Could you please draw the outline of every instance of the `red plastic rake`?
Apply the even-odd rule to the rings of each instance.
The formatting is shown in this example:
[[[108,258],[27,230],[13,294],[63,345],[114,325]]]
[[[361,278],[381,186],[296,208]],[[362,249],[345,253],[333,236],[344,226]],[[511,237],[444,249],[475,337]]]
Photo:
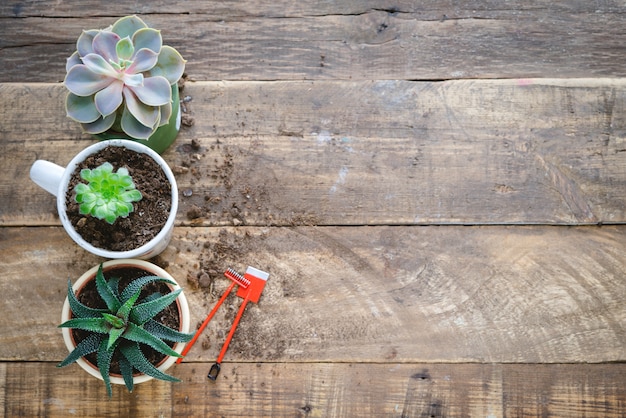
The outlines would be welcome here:
[[[252,267],[248,267],[244,276],[241,275],[232,269],[228,269],[224,274],[227,277],[232,280],[232,282],[218,301],[199,328],[192,339],[182,352],[183,357],[187,354],[215,314],[217,310],[231,292],[235,285],[239,285],[236,295],[244,299],[227,336],[224,344],[215,363],[211,368],[208,374],[208,378],[215,381],[219,374],[221,367],[221,363],[239,323],[248,302],[258,303],[259,299],[270,274]],[[177,363],[181,362],[183,358],[178,358]]]

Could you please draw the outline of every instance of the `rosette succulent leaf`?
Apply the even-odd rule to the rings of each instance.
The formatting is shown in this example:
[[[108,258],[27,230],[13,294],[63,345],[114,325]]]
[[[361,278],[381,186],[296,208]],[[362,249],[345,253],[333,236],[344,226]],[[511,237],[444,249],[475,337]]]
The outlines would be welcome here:
[[[134,209],[133,202],[139,202],[142,198],[141,192],[135,189],[134,183],[127,169],[123,167],[114,172],[111,163],[106,162],[94,169],[83,169],[80,174],[82,179],[89,183],[78,183],[74,189],[76,202],[79,203],[79,212],[84,215],[90,215],[112,224],[120,217],[127,217]]]
[[[175,381],[179,380],[159,370],[147,360],[143,350],[146,346],[167,356],[182,357],[165,342],[188,342],[194,334],[183,333],[168,327],[153,319],[156,315],[175,301],[182,289],[177,290],[164,295],[154,293],[143,296],[142,291],[147,284],[154,282],[174,283],[168,279],[155,276],[146,276],[135,279],[123,289],[119,290],[119,279],[114,277],[107,280],[104,276],[101,263],[96,275],[96,289],[104,308],[95,308],[87,306],[79,301],[72,288],[71,282],[68,280],[68,300],[73,317],[58,326],[86,331],[87,336],[78,343],[75,348],[57,367],[64,367],[89,354],[96,353],[97,365],[105,383],[108,395],[112,395],[111,383],[109,375],[112,361],[117,362],[128,391],[133,391],[133,372],[138,371],[160,380]]]
[[[66,65],[67,72],[64,83],[69,91],[66,101],[67,116],[80,123],[87,134],[99,134],[111,129],[124,132],[133,139],[148,139],[161,126],[167,124],[172,113],[172,87],[181,77],[184,71],[185,61],[175,49],[163,44],[160,31],[150,28],[137,16],[127,16],[117,21],[111,27],[101,30],[86,30],[80,36],[76,44],[77,49],[68,59]]]

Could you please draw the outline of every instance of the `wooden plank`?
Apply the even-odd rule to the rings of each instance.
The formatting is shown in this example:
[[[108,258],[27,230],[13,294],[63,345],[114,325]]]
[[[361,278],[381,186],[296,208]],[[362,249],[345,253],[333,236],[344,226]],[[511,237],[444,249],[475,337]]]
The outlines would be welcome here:
[[[7,368],[8,363],[0,362],[0,417],[3,418],[6,416],[6,407],[7,403],[6,396],[6,388],[7,380],[6,376]]]
[[[182,194],[178,223],[208,225],[315,225],[410,224],[575,224],[624,223],[626,215],[626,79],[534,80],[427,82],[385,81],[361,82],[287,82],[187,83],[184,94],[192,99],[185,107],[196,124],[183,130],[176,144],[164,156],[175,169]],[[0,148],[0,162],[7,172],[0,182],[1,225],[58,225],[53,199],[24,177],[35,158],[44,158],[65,165],[74,154],[94,141],[80,133],[80,128],[65,117],[62,103],[65,92],[61,85],[33,83],[24,85],[0,83]]]
[[[626,376],[626,369],[624,364],[607,364],[596,368],[585,365],[536,365],[532,366],[520,365],[504,365],[503,392],[508,395],[504,398],[503,407],[508,416],[526,417],[547,416],[561,417],[566,416],[601,416],[610,415],[617,416],[626,414],[626,398],[624,400]],[[616,386],[609,388],[601,382],[615,382]],[[575,398],[586,399],[578,403]]]
[[[586,227],[449,227],[422,227],[176,228],[171,246],[156,261],[183,283],[190,301],[193,324],[200,324],[230,282],[221,274],[229,267],[243,272],[249,264],[272,274],[259,304],[248,307],[226,357],[230,361],[376,362],[385,359],[401,362],[501,362],[540,363],[626,361],[626,308],[621,297],[626,294],[624,226]],[[99,260],[76,247],[60,228],[0,228],[0,294],[5,295],[0,302],[0,360],[37,360],[60,361],[66,354],[57,326],[68,276],[73,280]],[[240,302],[233,297],[218,312],[198,344],[189,352],[189,361],[211,361],[216,358]],[[27,301],[32,310],[26,316],[19,301]],[[23,335],[29,335],[28,345],[23,343]]]
[[[601,4],[594,4],[580,0],[575,0],[564,3],[556,3],[545,0],[538,0],[531,3],[523,0],[511,0],[503,4],[497,0],[466,0],[462,1],[444,0],[423,0],[418,3],[408,0],[400,0],[392,2],[385,0],[345,0],[338,4],[323,0],[312,0],[308,2],[273,1],[269,0],[221,1],[186,0],[183,7],[179,4],[161,0],[155,0],[148,3],[139,5],[122,3],[115,10],[115,16],[122,16],[130,14],[193,14],[208,15],[207,20],[231,19],[247,17],[298,17],[335,15],[357,15],[376,10],[384,10],[390,13],[403,14],[413,13],[425,20],[457,19],[466,17],[483,18],[490,18],[520,15],[535,13],[545,13],[545,9],[562,14],[591,13],[617,13],[624,7],[619,1],[606,1]],[[81,20],[88,17],[111,17],[111,13],[102,8],[102,2],[98,0],[66,0],[61,3],[51,4],[50,0],[32,0],[25,4],[4,3],[0,5],[0,18],[52,17],[76,17],[76,10],[82,6]]]
[[[384,1],[350,2],[343,6],[321,1],[305,5],[288,2],[215,2],[190,2],[188,13],[181,13],[179,4],[147,6],[145,11],[129,5],[125,13],[144,13],[149,24],[162,30],[166,43],[178,49],[188,61],[187,72],[196,80],[272,80],[339,79],[362,80],[381,79],[426,80],[470,78],[548,77],[624,77],[626,65],[624,23],[626,6],[615,1],[604,2],[602,6],[580,0],[563,5],[544,0],[530,6],[521,1],[509,2],[505,5],[493,2],[437,2],[433,0],[422,6],[409,2],[390,4]],[[93,11],[78,19],[74,17],[76,8],[87,11],[88,7],[75,1],[56,6],[44,1],[23,6],[7,3],[2,9],[3,30],[0,39],[0,60],[4,66],[0,81],[56,82],[65,76],[65,59],[73,52],[76,39],[82,30],[107,27],[117,16],[103,15],[101,7],[94,6]]]
[[[215,384],[205,378],[209,363],[178,364],[171,372],[184,382],[171,384],[155,380],[141,384],[130,395],[124,388],[115,386],[112,401],[105,401],[106,394],[101,382],[73,366],[57,370],[52,363],[1,363],[7,370],[0,383],[5,395],[4,412],[6,416],[47,416],[52,417],[74,415],[84,417],[116,416],[122,412],[134,416],[161,416],[166,417],[189,416],[312,416],[354,417],[361,416],[588,416],[619,417],[626,414],[626,392],[623,385],[626,369],[625,364],[564,365],[396,364],[329,363],[325,364],[297,363],[225,363],[222,373]]]

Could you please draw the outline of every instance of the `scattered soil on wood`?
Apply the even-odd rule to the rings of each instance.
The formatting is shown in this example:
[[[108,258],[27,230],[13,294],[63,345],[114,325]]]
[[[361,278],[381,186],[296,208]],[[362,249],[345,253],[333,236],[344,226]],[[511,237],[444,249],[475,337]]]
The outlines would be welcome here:
[[[299,340],[299,335],[306,334],[306,330],[294,329],[294,325],[287,320],[277,319],[269,319],[265,307],[279,304],[287,297],[292,301],[302,296],[298,282],[300,276],[283,271],[278,272],[267,260],[257,259],[256,255],[263,252],[263,246],[272,253],[275,242],[266,245],[266,237],[262,234],[251,233],[245,228],[220,228],[217,234],[196,234],[180,248],[184,251],[190,253],[194,262],[187,265],[186,289],[203,303],[200,312],[196,312],[200,320],[191,326],[198,328],[205,316],[215,305],[231,282],[223,274],[229,267],[244,275],[247,265],[270,273],[270,277],[258,303],[249,303],[228,349],[227,359],[241,358],[248,360],[275,360],[283,358],[286,350]],[[233,291],[226,299],[198,340],[191,352],[199,353],[203,349],[205,357],[209,349],[216,355],[224,343],[227,334],[243,301]],[[287,323],[287,328],[258,325],[268,323],[277,324]]]
[[[110,146],[90,156],[78,165],[71,177],[66,197],[67,213],[71,223],[77,232],[87,241],[96,247],[112,251],[126,251],[135,249],[147,243],[155,237],[165,225],[171,209],[171,186],[165,174],[156,162],[144,154],[133,151],[124,147]],[[84,182],[80,177],[80,171],[85,168],[95,169],[105,162],[112,163],[115,171],[122,167],[126,167],[134,182],[136,189],[142,193],[142,199],[134,204],[134,211],[125,218],[118,218],[112,225],[103,220],[90,216],[79,214],[79,206],[74,197],[74,187],[80,182]]]
[[[277,189],[280,183],[269,171],[259,178],[259,171],[264,165],[261,160],[263,143],[253,139],[248,143],[234,142],[227,139],[213,138],[211,139],[193,139],[180,143],[176,148],[176,156],[172,168],[181,186],[179,208],[189,225],[231,226],[236,228],[221,228],[217,236],[213,234],[208,237],[197,236],[188,248],[180,248],[193,254],[198,263],[188,269],[187,285],[191,291],[202,294],[201,300],[206,301],[204,317],[213,307],[230,282],[223,274],[226,269],[233,268],[243,274],[248,265],[270,272],[271,277],[258,305],[249,304],[229,348],[228,358],[262,359],[271,360],[283,358],[284,354],[297,339],[292,336],[300,334],[300,330],[290,330],[287,337],[280,328],[260,328],[258,324],[263,322],[263,305],[279,303],[273,298],[284,297],[292,289],[299,289],[297,276],[286,276],[283,272],[279,275],[261,260],[252,260],[249,255],[263,253],[264,239],[256,235],[252,236],[246,226],[271,226],[276,225],[293,226],[318,224],[317,218],[296,207],[287,211],[281,198],[277,202],[271,197],[283,193]],[[242,302],[240,298],[230,294],[198,341],[194,349],[218,351],[222,345]]]
[[[141,269],[135,268],[121,267],[123,268],[114,268],[104,272],[104,275],[107,280],[113,277],[119,278],[119,288],[120,292],[131,282],[136,279],[151,274]],[[102,309],[106,309],[106,305],[97,292],[95,279],[85,284],[77,296],[78,300],[85,305],[93,308]],[[175,330],[180,330],[180,315],[177,304],[174,302],[159,313],[153,319]],[[163,295],[171,292],[170,286],[162,282],[151,282],[143,287],[138,303],[139,303],[148,296],[157,293]],[[146,357],[152,364],[157,365],[165,360],[166,356],[141,343],[140,348]],[[121,374],[119,366],[119,353],[113,356],[110,370],[112,374]],[[74,329],[72,329],[72,334],[74,339],[77,343],[81,341],[89,335],[86,331]],[[86,360],[97,366],[97,353],[93,353],[84,357]],[[166,342],[172,348],[175,343]]]
[[[226,229],[221,229],[216,240],[208,240],[203,243],[201,252],[198,254],[199,260],[199,268],[195,275],[190,275],[187,279],[188,283],[195,289],[199,288],[208,291],[213,289],[213,281],[217,278],[227,280],[224,276],[224,272],[229,268],[242,268],[238,264],[246,263],[245,259],[246,254],[252,251],[253,240],[248,237],[245,233],[241,234],[229,233]]]
[[[188,128],[193,126],[195,124],[195,120],[193,116],[193,112],[191,102],[193,98],[189,95],[183,95],[184,88],[186,82],[190,80],[188,75],[184,73],[181,78],[178,82],[178,86],[180,95],[181,117],[181,125]]]
[[[189,184],[189,186],[181,188],[179,208],[191,225],[223,225],[226,220],[233,226],[269,226],[282,225],[287,226],[315,225],[320,222],[317,217],[289,202],[285,203],[284,193],[279,187],[280,182],[272,175],[271,171],[263,171],[262,151],[263,143],[253,140],[245,146],[229,144],[217,138],[208,145],[203,141],[193,139],[176,147],[178,159],[172,167],[173,173],[181,178],[180,184]],[[195,186],[201,184],[202,188]]]

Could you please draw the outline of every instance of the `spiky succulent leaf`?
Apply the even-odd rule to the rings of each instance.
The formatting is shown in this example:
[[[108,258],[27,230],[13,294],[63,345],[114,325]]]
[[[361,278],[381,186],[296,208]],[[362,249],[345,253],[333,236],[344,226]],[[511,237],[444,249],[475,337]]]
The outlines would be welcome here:
[[[175,382],[181,381],[180,380],[159,370],[147,360],[139,347],[138,343],[125,345],[120,347],[121,352],[136,370],[160,380]]]
[[[128,284],[120,295],[120,300],[124,302],[127,300],[146,285],[150,283],[157,282],[162,282],[170,284],[175,286],[175,283],[168,279],[157,276],[144,276],[134,280]]]
[[[169,346],[160,339],[154,336],[143,328],[132,323],[129,323],[123,336],[125,339],[136,342],[148,345],[155,350],[169,356],[182,357],[181,355],[176,352]]]
[[[72,281],[68,280],[68,300],[70,309],[76,317],[83,318],[99,318],[105,310],[101,309],[97,309],[89,307],[81,303],[76,297],[74,293],[72,287],[71,282]]]
[[[97,351],[99,347],[101,342],[104,339],[104,335],[100,334],[91,334],[78,343],[74,349],[62,362],[57,365],[57,367],[63,367],[73,363],[80,358]]]
[[[138,289],[131,297],[124,302],[118,311],[116,317],[121,319],[124,323],[128,323],[130,312],[132,308],[138,299],[142,289]]]
[[[133,368],[129,361],[123,356],[119,356],[118,362],[123,379],[126,386],[129,392],[133,392],[132,391],[134,387],[133,372]]]
[[[114,315],[107,313],[103,313],[102,315],[104,319],[111,327],[119,329],[124,327],[125,325],[125,321],[121,318],[115,315]]]
[[[119,290],[119,286],[120,278],[118,277],[112,277],[107,280],[107,281],[109,288],[113,291],[115,295],[122,303],[125,301],[121,299],[121,298]]]
[[[147,296],[143,299],[142,300],[143,303],[155,300],[161,297],[162,295],[161,293],[157,292],[154,293]]]
[[[154,300],[136,305],[131,309],[130,316],[131,322],[141,325],[151,319],[174,301],[182,291],[182,288]]]
[[[104,265],[100,264],[95,278],[97,291],[100,296],[105,303],[109,311],[115,313],[120,308],[121,304],[114,291],[109,287],[109,283],[105,280],[103,272],[103,266]]]
[[[102,318],[74,318],[64,322],[58,327],[63,328],[67,328],[80,329],[92,332],[98,333],[105,334],[109,333],[111,326],[107,320],[101,317]]]
[[[107,350],[112,350],[112,347],[117,343],[119,339],[125,332],[127,328],[128,327],[123,327],[125,328],[111,328],[109,332],[109,337],[107,343]]]
[[[150,28],[138,16],[125,16],[106,29],[83,31],[77,42],[77,50],[67,59],[65,84],[70,92],[66,101],[67,116],[81,123],[86,132],[96,134],[104,132],[114,126],[119,127],[129,136],[138,139],[148,139],[159,126],[167,123],[171,114],[171,88],[182,76],[185,66],[185,60],[174,48],[164,45],[160,31]]]
[[[193,334],[179,332],[162,324],[159,322],[152,319],[146,322],[143,327],[145,330],[156,337],[166,341],[177,342],[185,342],[190,341],[193,336]]]
[[[109,372],[112,358],[114,354],[115,348],[118,344],[110,344],[109,340],[103,339],[100,343],[98,350],[97,357],[98,368],[104,381],[106,388],[108,396],[111,397],[112,395],[112,391]]]

